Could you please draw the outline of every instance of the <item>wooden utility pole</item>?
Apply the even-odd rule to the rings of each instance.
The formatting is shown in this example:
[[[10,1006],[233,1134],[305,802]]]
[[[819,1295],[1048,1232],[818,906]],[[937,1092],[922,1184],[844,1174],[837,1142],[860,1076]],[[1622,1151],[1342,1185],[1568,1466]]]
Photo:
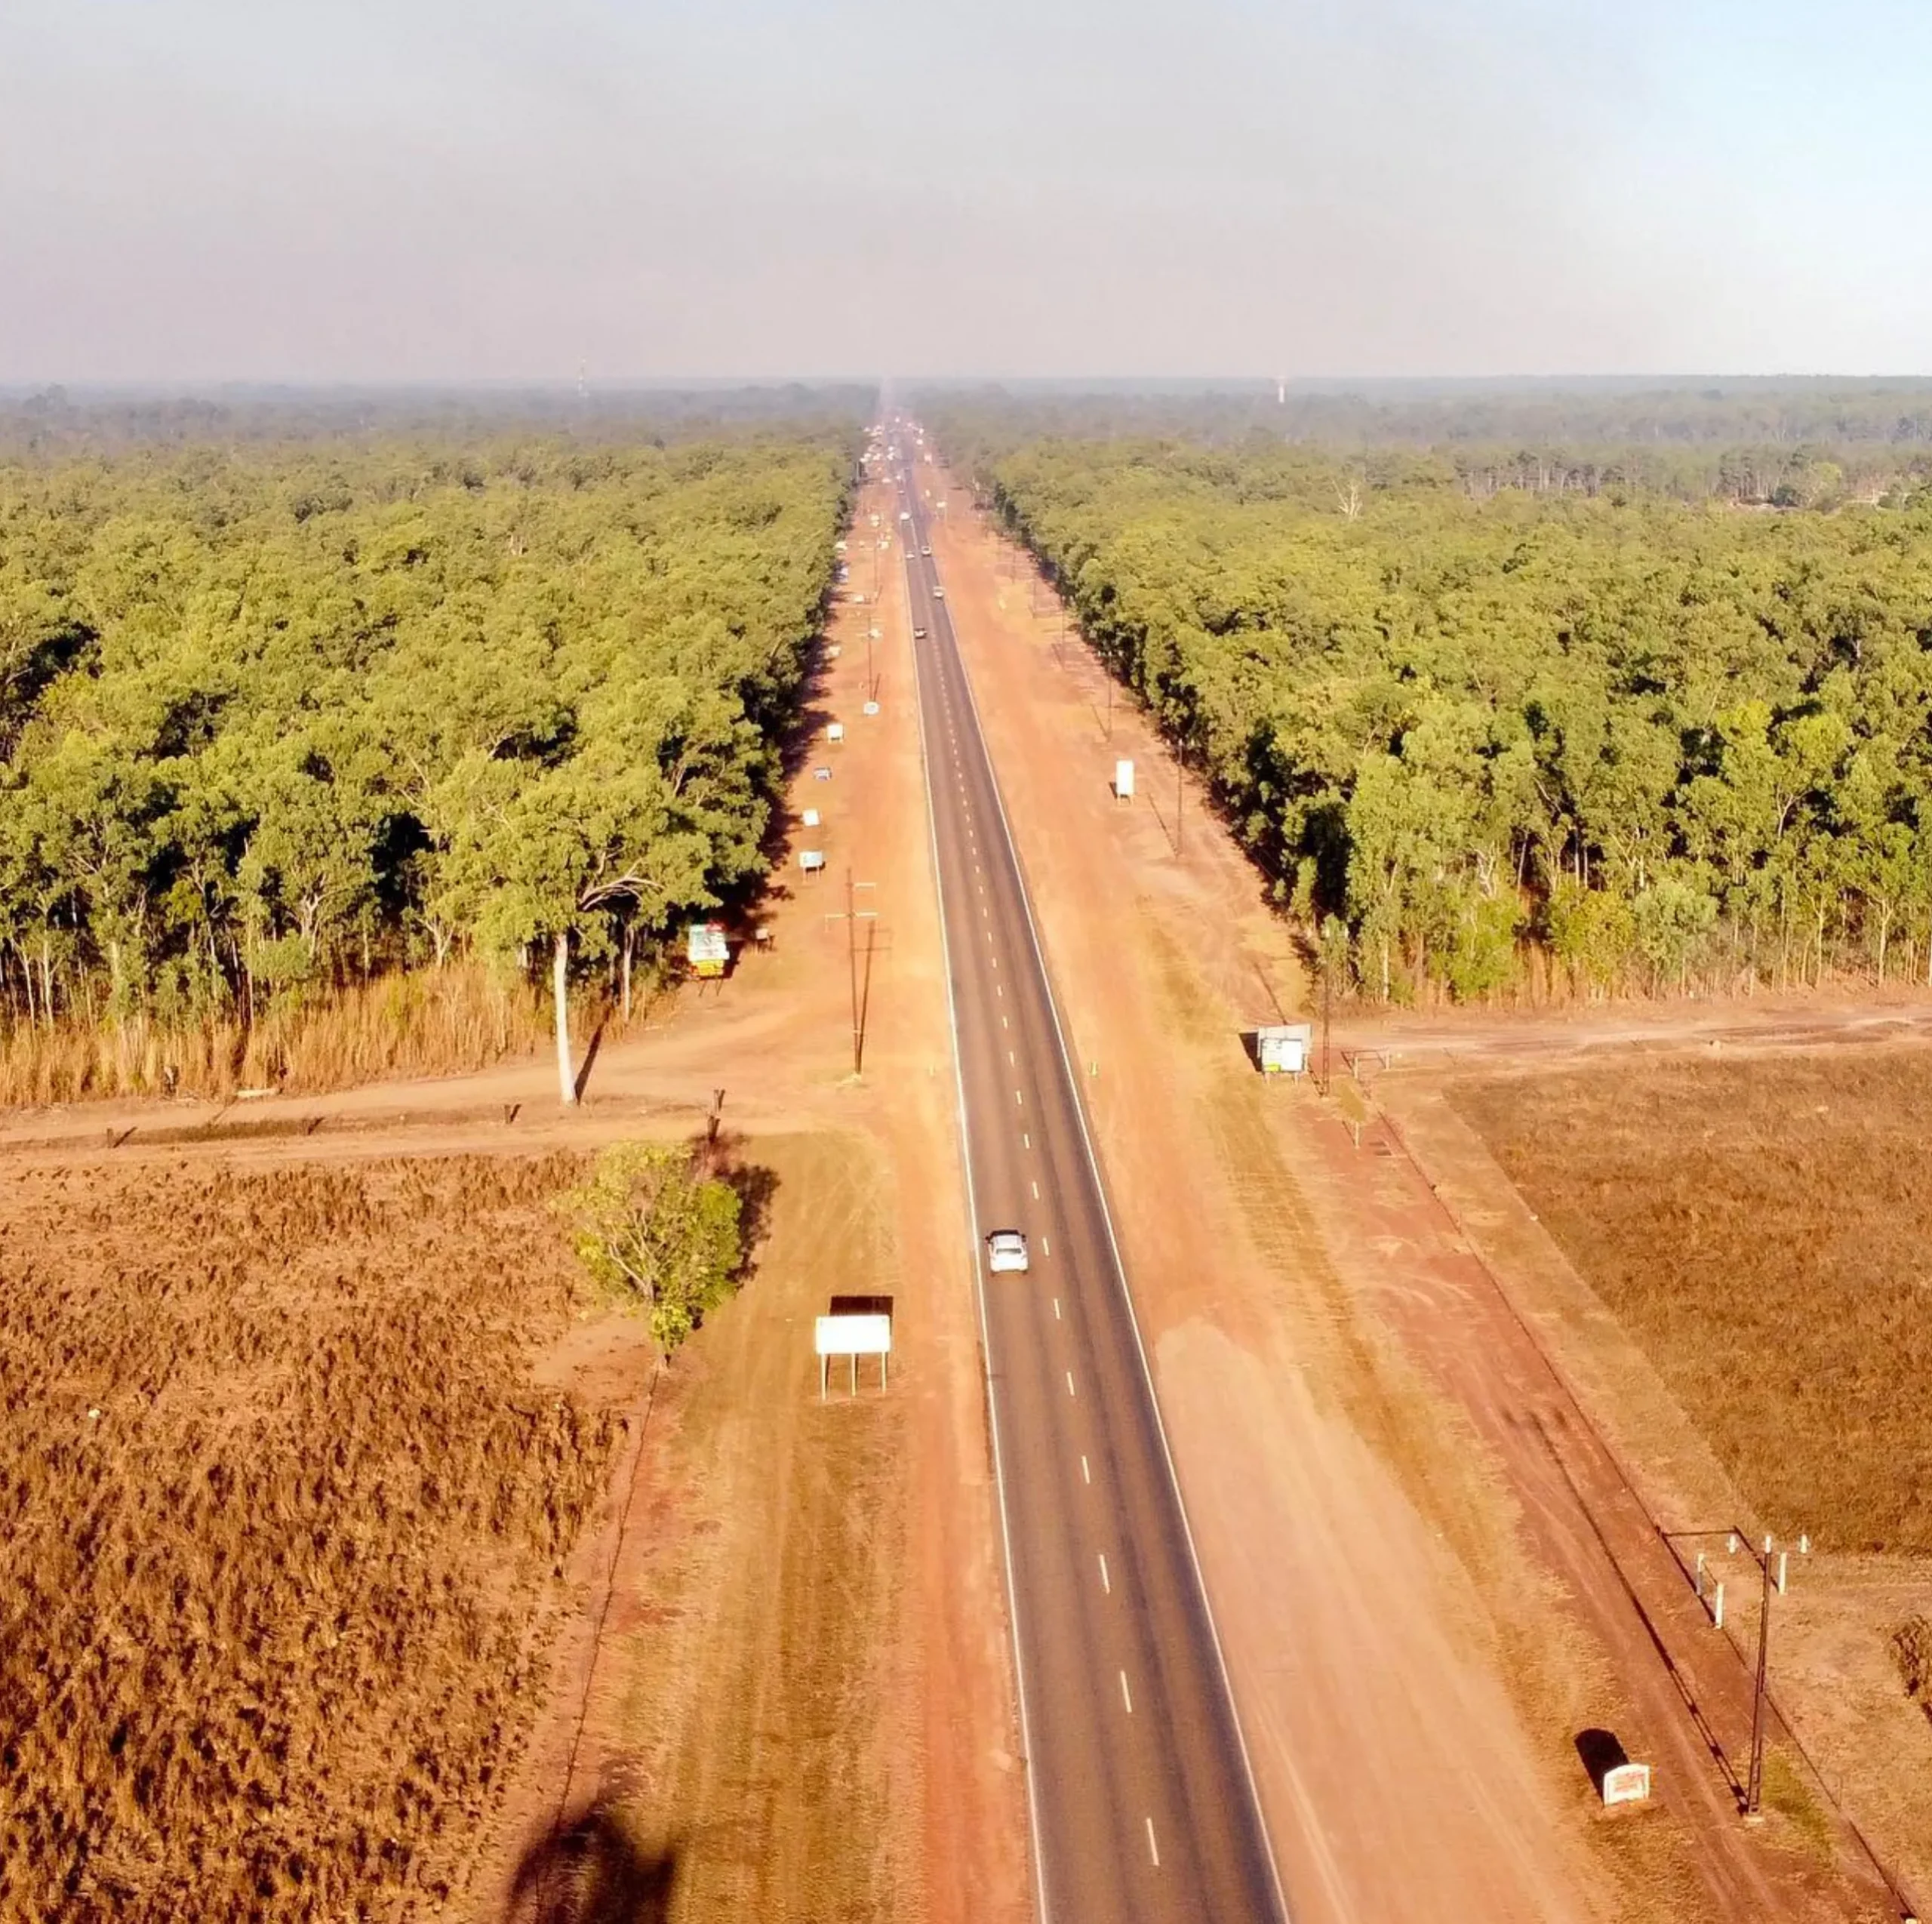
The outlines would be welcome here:
[[[1331,1047],[1332,1011],[1333,958],[1324,944],[1323,968],[1321,1092],[1324,1099],[1330,1094],[1331,1088]]]
[[[841,916],[848,923],[848,973],[853,1057],[853,1074],[856,1077],[862,1073],[864,1040],[864,1011],[861,999],[856,922],[860,919],[876,922],[876,911],[858,911],[856,907],[857,891],[875,888],[874,882],[856,882],[848,867],[846,879],[847,908]],[[837,917],[839,912],[832,912],[828,919]]]
[[[1761,1815],[1768,1679],[1768,1649],[1774,1586],[1771,1538],[1766,1537],[1761,1557],[1762,1581],[1761,1613],[1754,1683],[1754,1697],[1751,1750],[1745,1797],[1745,1814],[1749,1818]]]

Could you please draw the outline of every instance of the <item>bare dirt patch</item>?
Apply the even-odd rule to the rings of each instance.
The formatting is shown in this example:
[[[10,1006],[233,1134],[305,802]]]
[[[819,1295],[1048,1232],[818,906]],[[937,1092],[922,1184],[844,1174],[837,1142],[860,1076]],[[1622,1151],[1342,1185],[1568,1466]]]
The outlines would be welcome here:
[[[574,1278],[546,1203],[570,1164],[463,1159],[239,1173],[217,1167],[9,1172],[0,1248],[0,1917],[404,1917],[450,1895],[470,1828],[495,1798],[529,1723],[571,1545],[599,1494],[621,1424],[612,1406],[534,1380],[534,1359],[570,1322]]]
[[[1616,1071],[1460,1085],[1453,1097],[1600,1297],[1637,1338],[1757,1512],[1781,1535],[1807,1531],[1841,1550],[1922,1553],[1932,1549],[1932,1190],[1924,1179],[1924,1144],[1932,1138],[1932,1057],[1912,1051],[1789,1054],[1770,1061],[1629,1063]]]
[[[918,1707],[894,1686],[915,1593],[905,1580],[914,1483],[911,1449],[921,1366],[899,1367],[882,1393],[875,1361],[863,1365],[856,1397],[842,1365],[821,1402],[811,1322],[839,1293],[891,1297],[904,1316],[879,1158],[862,1137],[771,1138],[757,1153],[776,1176],[771,1233],[751,1282],[674,1364],[659,1388],[639,1473],[639,1496],[614,1574],[583,1731],[562,1770],[546,1772],[555,1802],[524,1838],[510,1891],[558,1879],[543,1868],[586,1824],[624,1838],[638,1861],[655,1867],[654,1919],[837,1920],[924,1917],[927,1868],[921,1859]],[[481,1917],[501,1916],[506,1895],[486,1894]]]
[[[1685,1563],[1701,1548],[1734,1598],[1755,1599],[1755,1568],[1709,1529],[1769,1530],[1791,1547],[1806,1532],[1813,1553],[1792,1557],[1792,1590],[1776,1604],[1773,1694],[1795,1741],[1906,1890],[1932,1883],[1932,1722],[1911,1689],[1911,1627],[1932,1608],[1924,1485],[1932,1441],[1921,1270],[1927,1201],[1913,1156],[1929,1120],[1922,1048],[1899,1045],[1636,1063],[1553,1076],[1494,1078],[1445,1086],[1451,1101],[1487,1135],[1498,1162],[1524,1200],[1481,1203],[1484,1243],[1521,1290],[1546,1343],[1631,1467],[1649,1508]],[[1447,1120],[1426,1122],[1427,1097],[1402,1099],[1431,1131],[1430,1162],[1466,1193],[1484,1190],[1481,1153],[1459,1153]],[[1733,1609],[1726,1632],[1740,1670],[1755,1657],[1756,1612]],[[1802,1773],[1786,1773],[1772,1795],[1804,1822]]]

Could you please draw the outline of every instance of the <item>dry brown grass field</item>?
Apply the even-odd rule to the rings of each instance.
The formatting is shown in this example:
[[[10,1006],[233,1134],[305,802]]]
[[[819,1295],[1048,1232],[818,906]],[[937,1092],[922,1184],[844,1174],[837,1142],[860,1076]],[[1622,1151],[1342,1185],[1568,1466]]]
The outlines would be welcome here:
[[[9,1171],[0,1214],[0,1919],[385,1919],[435,1914],[525,1738],[561,1596],[565,1559],[601,1494],[623,1418],[534,1374],[573,1316],[576,1272],[545,1202],[575,1172],[576,1160],[453,1158],[238,1171],[210,1165]]]
[[[1638,1342],[1747,1500],[1780,1535],[1806,1531],[1833,1550],[1920,1553],[1932,1550],[1932,1193],[1926,1156],[1932,1137],[1932,1059],[1914,1048],[1799,1052],[1734,1061],[1620,1061],[1614,1070],[1463,1082],[1451,1095],[1581,1273]]]
[[[399,972],[371,983],[315,993],[307,1002],[264,1014],[251,1024],[229,1017],[173,1027],[143,1017],[122,1023],[63,1018],[50,1030],[23,1022],[0,1026],[0,1107],[35,1105],[115,1097],[181,1094],[225,1097],[242,1088],[281,1088],[311,1093],[392,1078],[472,1073],[503,1061],[528,1057],[551,1045],[549,1004],[527,981],[499,977],[476,963],[454,962],[444,968]],[[599,986],[583,990],[573,1022],[580,1039],[614,1012]],[[640,978],[637,1013],[649,1007],[657,985]]]

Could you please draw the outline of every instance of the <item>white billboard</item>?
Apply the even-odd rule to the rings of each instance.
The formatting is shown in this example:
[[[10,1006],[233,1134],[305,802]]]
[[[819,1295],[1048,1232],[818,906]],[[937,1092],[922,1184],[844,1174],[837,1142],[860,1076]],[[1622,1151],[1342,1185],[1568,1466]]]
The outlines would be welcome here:
[[[821,1315],[815,1321],[815,1347],[819,1356],[888,1354],[891,1349],[891,1318],[884,1314]]]

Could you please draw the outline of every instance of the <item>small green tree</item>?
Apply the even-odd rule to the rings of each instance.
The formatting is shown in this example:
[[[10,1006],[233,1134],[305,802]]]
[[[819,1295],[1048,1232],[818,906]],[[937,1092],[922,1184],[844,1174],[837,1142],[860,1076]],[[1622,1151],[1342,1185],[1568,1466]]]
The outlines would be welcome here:
[[[666,1359],[698,1325],[705,1313],[726,1300],[735,1288],[744,1258],[740,1195],[729,1182],[703,1173],[688,1147],[683,1144],[630,1141],[612,1144],[598,1153],[587,1181],[558,1198],[557,1209],[571,1224],[573,1248],[606,1300],[628,1311],[647,1311],[652,1333]]]

